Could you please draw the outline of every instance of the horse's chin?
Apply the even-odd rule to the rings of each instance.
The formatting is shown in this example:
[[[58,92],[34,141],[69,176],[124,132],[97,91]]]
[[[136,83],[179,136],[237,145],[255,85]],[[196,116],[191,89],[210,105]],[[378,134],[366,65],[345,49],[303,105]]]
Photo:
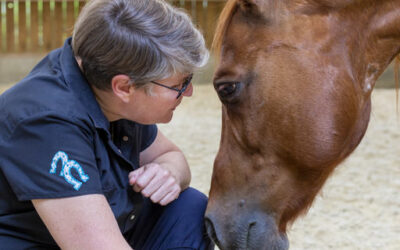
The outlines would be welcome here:
[[[225,219],[216,221],[208,214],[206,218],[206,227],[208,235],[212,238],[216,245],[222,250],[287,250],[289,247],[289,243],[286,234],[278,232],[276,224],[271,216],[259,213],[251,213],[253,214],[243,215],[234,219]],[[221,218],[221,215],[215,218]]]

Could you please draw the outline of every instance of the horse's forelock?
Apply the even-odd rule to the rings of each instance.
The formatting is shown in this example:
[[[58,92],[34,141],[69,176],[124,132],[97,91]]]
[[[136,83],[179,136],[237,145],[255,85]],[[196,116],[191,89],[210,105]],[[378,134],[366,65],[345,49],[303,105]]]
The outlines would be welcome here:
[[[221,48],[223,39],[232,17],[235,12],[237,8],[237,1],[235,0],[228,0],[219,17],[212,45],[212,51],[213,49],[215,55],[219,55]]]

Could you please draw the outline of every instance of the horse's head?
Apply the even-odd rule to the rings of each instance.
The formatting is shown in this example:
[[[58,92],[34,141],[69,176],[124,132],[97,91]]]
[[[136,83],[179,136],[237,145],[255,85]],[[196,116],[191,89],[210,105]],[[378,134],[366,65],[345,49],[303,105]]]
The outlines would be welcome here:
[[[215,161],[206,222],[208,232],[222,249],[287,249],[286,226],[308,208],[332,170],[356,148],[366,131],[371,108],[370,95],[376,80],[400,50],[400,0],[394,0],[284,0],[229,0],[222,14],[215,41],[220,49],[220,62],[214,77],[214,86],[223,104],[222,113],[222,131],[220,149]]]

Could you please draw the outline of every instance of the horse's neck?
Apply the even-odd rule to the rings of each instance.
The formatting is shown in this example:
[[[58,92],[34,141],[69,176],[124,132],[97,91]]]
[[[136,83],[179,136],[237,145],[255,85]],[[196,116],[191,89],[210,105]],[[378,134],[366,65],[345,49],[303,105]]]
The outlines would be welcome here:
[[[382,53],[386,53],[382,57],[389,57],[391,61],[394,56],[400,52],[400,0],[395,1],[388,1],[379,8],[371,21],[370,21],[372,33],[372,37],[371,38],[376,44],[377,49]]]
[[[394,58],[400,53],[400,0],[392,0],[388,1],[382,1],[377,4],[375,10],[371,10],[371,15],[368,21],[369,25],[368,29],[369,33],[367,37],[365,37],[365,51],[361,58],[367,63],[364,74],[365,84],[366,89],[373,87],[377,79],[383,72]]]

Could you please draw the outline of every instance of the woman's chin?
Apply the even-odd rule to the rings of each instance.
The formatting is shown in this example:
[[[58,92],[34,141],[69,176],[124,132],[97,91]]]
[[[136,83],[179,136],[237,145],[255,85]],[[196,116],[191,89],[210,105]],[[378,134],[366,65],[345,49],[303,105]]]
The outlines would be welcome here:
[[[169,112],[171,113],[167,115],[161,119],[156,123],[168,123],[172,120],[173,116],[173,112]]]

